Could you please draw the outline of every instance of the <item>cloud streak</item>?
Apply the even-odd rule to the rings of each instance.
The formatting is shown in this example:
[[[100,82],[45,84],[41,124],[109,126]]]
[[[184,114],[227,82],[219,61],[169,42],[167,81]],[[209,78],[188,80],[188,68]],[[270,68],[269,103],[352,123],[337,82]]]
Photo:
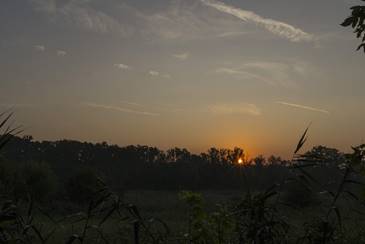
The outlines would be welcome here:
[[[118,19],[98,9],[93,8],[88,0],[82,1],[65,1],[65,3],[59,3],[55,0],[29,0],[33,5],[35,10],[48,14],[53,20],[60,20],[64,22],[68,22],[83,29],[95,32],[102,33],[116,32],[128,36],[130,30]],[[125,5],[118,5],[121,10]]]
[[[67,55],[67,52],[63,50],[57,50],[56,54],[57,52],[57,56],[58,56],[62,57]]]
[[[128,70],[132,68],[130,66],[125,64],[120,63],[118,64],[114,64],[115,67],[122,70]]]
[[[240,36],[248,34],[248,32],[238,31],[233,31],[229,32],[224,32],[216,36],[220,38],[224,38],[235,37]]]
[[[99,104],[93,103],[83,103],[82,105],[93,108],[103,109],[106,110],[110,110],[125,113],[133,114],[137,115],[150,116],[158,116],[161,114],[146,111],[142,111],[126,108],[110,105]]]
[[[261,112],[259,108],[254,104],[246,103],[241,103],[237,104],[223,104],[210,106],[210,111],[215,114],[228,115],[245,115],[260,116]]]
[[[216,73],[221,74],[231,75],[236,77],[240,79],[253,79],[266,83],[270,85],[274,85],[274,82],[269,79],[266,79],[266,78],[262,76],[242,69],[228,68],[219,68],[215,70]]]
[[[289,40],[293,42],[307,42],[314,41],[314,36],[302,30],[284,22],[262,17],[253,12],[230,6],[222,2],[217,1],[213,0],[199,0],[205,5],[214,8],[219,11],[230,15],[238,18],[244,21],[253,23],[264,28],[270,32],[276,35]]]
[[[158,76],[161,74],[157,71],[151,70],[150,72],[149,70],[149,75],[154,76]]]
[[[278,104],[280,104],[286,106],[297,108],[301,109],[306,110],[317,112],[323,113],[326,114],[330,114],[330,112],[326,110],[319,108],[312,107],[304,105],[297,104],[280,101],[275,102]]]
[[[171,77],[171,75],[169,74],[164,74],[158,71],[152,70],[151,70],[147,73],[151,76],[156,77],[162,77],[166,79],[170,79]]]
[[[35,45],[34,48],[35,50],[40,52],[44,52],[46,49],[44,45]]]
[[[33,104],[29,104],[15,103],[0,103],[0,107],[6,107],[11,109],[12,108],[31,108],[37,106]]]
[[[172,56],[180,60],[185,60],[189,58],[190,54],[188,53],[182,53],[178,54],[175,54]]]
[[[295,80],[299,79],[306,75],[313,70],[312,66],[305,62],[295,61],[291,60],[286,62],[268,62],[262,61],[248,62],[232,67],[220,67],[215,69],[215,73],[223,75],[228,75],[240,80],[242,79],[249,80],[255,80],[266,83],[269,85],[279,85],[285,87],[291,87],[296,86]]]

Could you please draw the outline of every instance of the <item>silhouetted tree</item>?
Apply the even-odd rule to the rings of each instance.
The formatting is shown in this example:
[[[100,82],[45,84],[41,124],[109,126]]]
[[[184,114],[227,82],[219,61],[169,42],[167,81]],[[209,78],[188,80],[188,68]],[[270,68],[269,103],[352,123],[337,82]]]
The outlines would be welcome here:
[[[310,162],[315,162],[321,165],[333,166],[337,166],[339,164],[344,162],[345,158],[345,154],[340,152],[339,150],[333,148],[329,148],[324,146],[317,146],[315,147],[314,147],[309,151],[303,154],[303,158]]]
[[[266,159],[261,155],[258,156],[253,159],[252,158],[252,163],[258,167],[263,167],[266,163]]]
[[[32,161],[47,162],[50,168],[55,174],[61,186],[71,184],[68,180],[71,172],[77,172],[81,169],[90,169],[103,175],[107,182],[114,190],[121,191],[135,189],[167,190],[186,189],[191,190],[214,189],[244,189],[246,183],[257,189],[264,189],[268,187],[290,175],[289,167],[291,163],[273,155],[267,159],[260,155],[244,165],[238,165],[238,159],[245,159],[244,150],[240,148],[229,149],[221,148],[211,148],[206,152],[198,155],[190,153],[187,149],[175,148],[170,149],[165,152],[157,148],[142,145],[121,147],[104,143],[91,143],[68,140],[54,141],[36,141],[28,137],[13,137],[11,141],[0,154],[4,161],[26,164]],[[319,160],[321,167],[312,170],[315,175],[325,180],[338,177],[337,168],[344,155],[336,149],[319,146],[304,154],[308,158]],[[75,183],[77,178],[73,177],[73,182]]]

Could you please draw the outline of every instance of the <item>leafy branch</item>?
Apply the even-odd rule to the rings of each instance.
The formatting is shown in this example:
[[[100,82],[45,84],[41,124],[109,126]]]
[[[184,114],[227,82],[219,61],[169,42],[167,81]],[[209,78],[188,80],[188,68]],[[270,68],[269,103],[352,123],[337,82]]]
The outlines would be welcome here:
[[[351,7],[352,12],[350,16],[344,20],[344,21],[341,25],[345,27],[347,27],[351,26],[354,31],[356,35],[356,37],[362,39],[362,43],[358,46],[357,50],[360,50],[362,47],[365,53],[365,23],[364,25],[365,19],[365,6],[363,6],[357,5],[359,6],[355,6]],[[361,0],[364,1],[365,1],[365,0]]]

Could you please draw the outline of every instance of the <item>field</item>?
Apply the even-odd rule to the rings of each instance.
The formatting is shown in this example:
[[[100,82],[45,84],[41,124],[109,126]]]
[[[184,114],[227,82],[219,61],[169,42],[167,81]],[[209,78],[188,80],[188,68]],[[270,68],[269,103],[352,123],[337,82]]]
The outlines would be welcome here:
[[[125,193],[124,198],[125,202],[132,203],[139,207],[141,214],[147,218],[159,218],[168,224],[174,234],[180,234],[186,231],[188,220],[188,207],[179,197],[179,191],[144,191],[129,191]],[[285,204],[278,204],[280,213],[295,230],[295,235],[304,234],[304,223],[308,223],[324,215],[328,206],[324,204],[316,204],[302,208],[296,208],[292,206],[285,206]],[[363,243],[358,236],[363,231],[361,226],[365,225],[365,215],[361,214],[362,205],[343,199],[336,205],[341,209],[343,230],[348,239],[352,241],[347,243]],[[231,205],[236,203],[245,196],[245,192],[241,191],[230,191],[205,191],[199,192],[202,196],[204,200],[204,206],[209,213],[217,209],[217,204]],[[319,196],[321,202],[327,202],[331,199],[323,195]]]
[[[188,211],[187,205],[179,198],[179,191],[127,191],[125,194],[124,199],[126,203],[134,203],[140,210],[141,214],[145,217],[150,217],[159,218],[167,223],[174,230],[179,230],[187,223],[188,219],[187,213]],[[204,201],[204,205],[208,211],[214,211],[217,204],[228,204],[238,199],[243,196],[243,193],[239,191],[203,191],[202,194]]]

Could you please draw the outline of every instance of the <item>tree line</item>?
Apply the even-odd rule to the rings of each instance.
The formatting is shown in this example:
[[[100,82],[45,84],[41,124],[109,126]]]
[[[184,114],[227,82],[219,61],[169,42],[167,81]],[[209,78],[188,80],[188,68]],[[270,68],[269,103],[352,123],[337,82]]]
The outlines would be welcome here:
[[[72,182],[73,178],[85,178],[100,177],[106,181],[114,190],[121,191],[136,189],[165,190],[199,190],[210,189],[214,190],[225,189],[246,189],[250,187],[257,190],[265,189],[271,185],[285,178],[290,174],[290,161],[274,156],[266,158],[259,156],[242,162],[241,159],[245,159],[245,152],[242,148],[226,149],[212,148],[202,154],[194,154],[183,148],[174,148],[164,151],[154,147],[137,145],[121,147],[104,143],[92,143],[69,140],[53,141],[36,141],[30,136],[18,137],[14,136],[1,152],[0,157],[2,167],[22,167],[29,172],[37,170],[33,167],[42,168],[44,174],[50,174],[62,184]],[[325,176],[329,168],[336,168],[343,160],[345,154],[337,150],[322,146],[318,146],[303,155],[319,162],[327,169],[321,171]]]

